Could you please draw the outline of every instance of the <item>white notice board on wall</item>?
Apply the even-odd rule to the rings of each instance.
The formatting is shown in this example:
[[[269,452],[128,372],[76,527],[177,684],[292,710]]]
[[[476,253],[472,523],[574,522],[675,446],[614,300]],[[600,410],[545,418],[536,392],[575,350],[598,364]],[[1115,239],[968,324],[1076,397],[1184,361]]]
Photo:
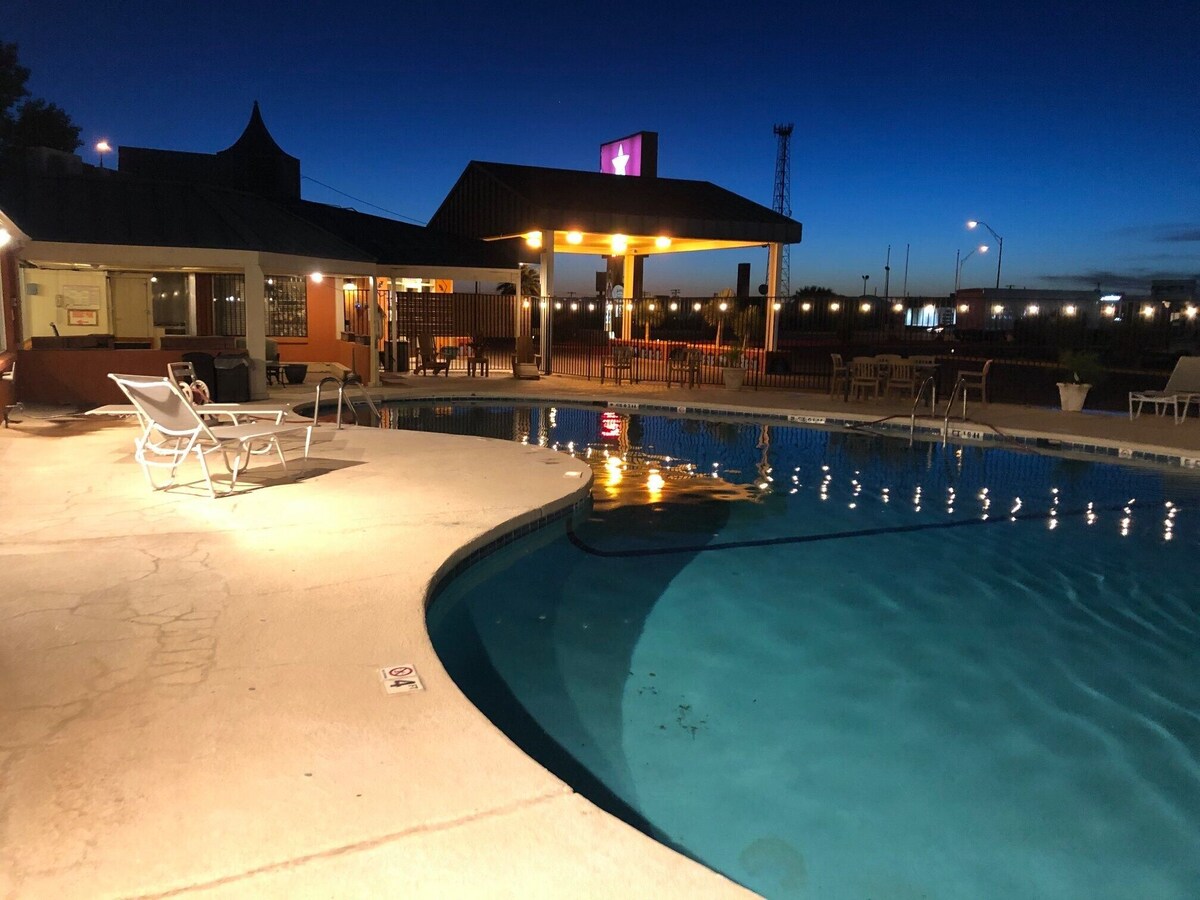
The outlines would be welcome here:
[[[99,309],[101,305],[100,285],[71,285],[63,284],[62,289],[63,306],[87,309]]]

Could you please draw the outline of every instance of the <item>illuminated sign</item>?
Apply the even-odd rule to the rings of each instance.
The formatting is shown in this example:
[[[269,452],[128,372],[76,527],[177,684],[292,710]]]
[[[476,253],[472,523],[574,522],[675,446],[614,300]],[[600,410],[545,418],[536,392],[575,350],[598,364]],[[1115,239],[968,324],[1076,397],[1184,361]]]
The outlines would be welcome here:
[[[657,140],[658,136],[656,132],[640,132],[623,138],[605,143],[601,145],[600,171],[609,175],[657,177]]]

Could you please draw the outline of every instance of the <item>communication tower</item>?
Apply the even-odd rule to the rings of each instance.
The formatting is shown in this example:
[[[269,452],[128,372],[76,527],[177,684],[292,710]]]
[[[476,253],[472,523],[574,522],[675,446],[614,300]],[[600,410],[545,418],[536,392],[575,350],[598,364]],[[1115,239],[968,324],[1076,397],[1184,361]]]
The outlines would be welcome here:
[[[794,125],[791,123],[774,125],[774,133],[777,137],[777,157],[773,204],[773,209],[784,216],[791,217],[790,159],[789,144]],[[781,248],[780,271],[780,286],[781,296],[785,298],[790,296],[790,244],[784,243]]]

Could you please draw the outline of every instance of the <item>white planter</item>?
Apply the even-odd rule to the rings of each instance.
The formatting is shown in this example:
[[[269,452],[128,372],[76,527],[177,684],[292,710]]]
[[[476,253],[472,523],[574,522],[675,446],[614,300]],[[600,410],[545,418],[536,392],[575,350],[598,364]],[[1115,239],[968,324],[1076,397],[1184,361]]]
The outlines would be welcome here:
[[[732,390],[740,390],[744,383],[746,372],[745,368],[728,366],[723,368],[723,380],[726,388]]]
[[[1059,390],[1061,406],[1063,411],[1077,412],[1082,410],[1086,396],[1092,384],[1071,382],[1061,382],[1057,384]]]

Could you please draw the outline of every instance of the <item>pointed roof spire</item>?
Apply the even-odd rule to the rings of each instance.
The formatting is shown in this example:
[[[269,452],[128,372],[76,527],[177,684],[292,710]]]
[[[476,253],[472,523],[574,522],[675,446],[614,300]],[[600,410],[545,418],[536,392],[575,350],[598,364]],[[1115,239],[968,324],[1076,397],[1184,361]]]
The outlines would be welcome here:
[[[264,122],[260,110],[258,101],[255,99],[250,118],[242,134],[237,141],[221,153],[234,153],[257,157],[268,156],[277,156],[290,157],[277,143],[271,135]]]

